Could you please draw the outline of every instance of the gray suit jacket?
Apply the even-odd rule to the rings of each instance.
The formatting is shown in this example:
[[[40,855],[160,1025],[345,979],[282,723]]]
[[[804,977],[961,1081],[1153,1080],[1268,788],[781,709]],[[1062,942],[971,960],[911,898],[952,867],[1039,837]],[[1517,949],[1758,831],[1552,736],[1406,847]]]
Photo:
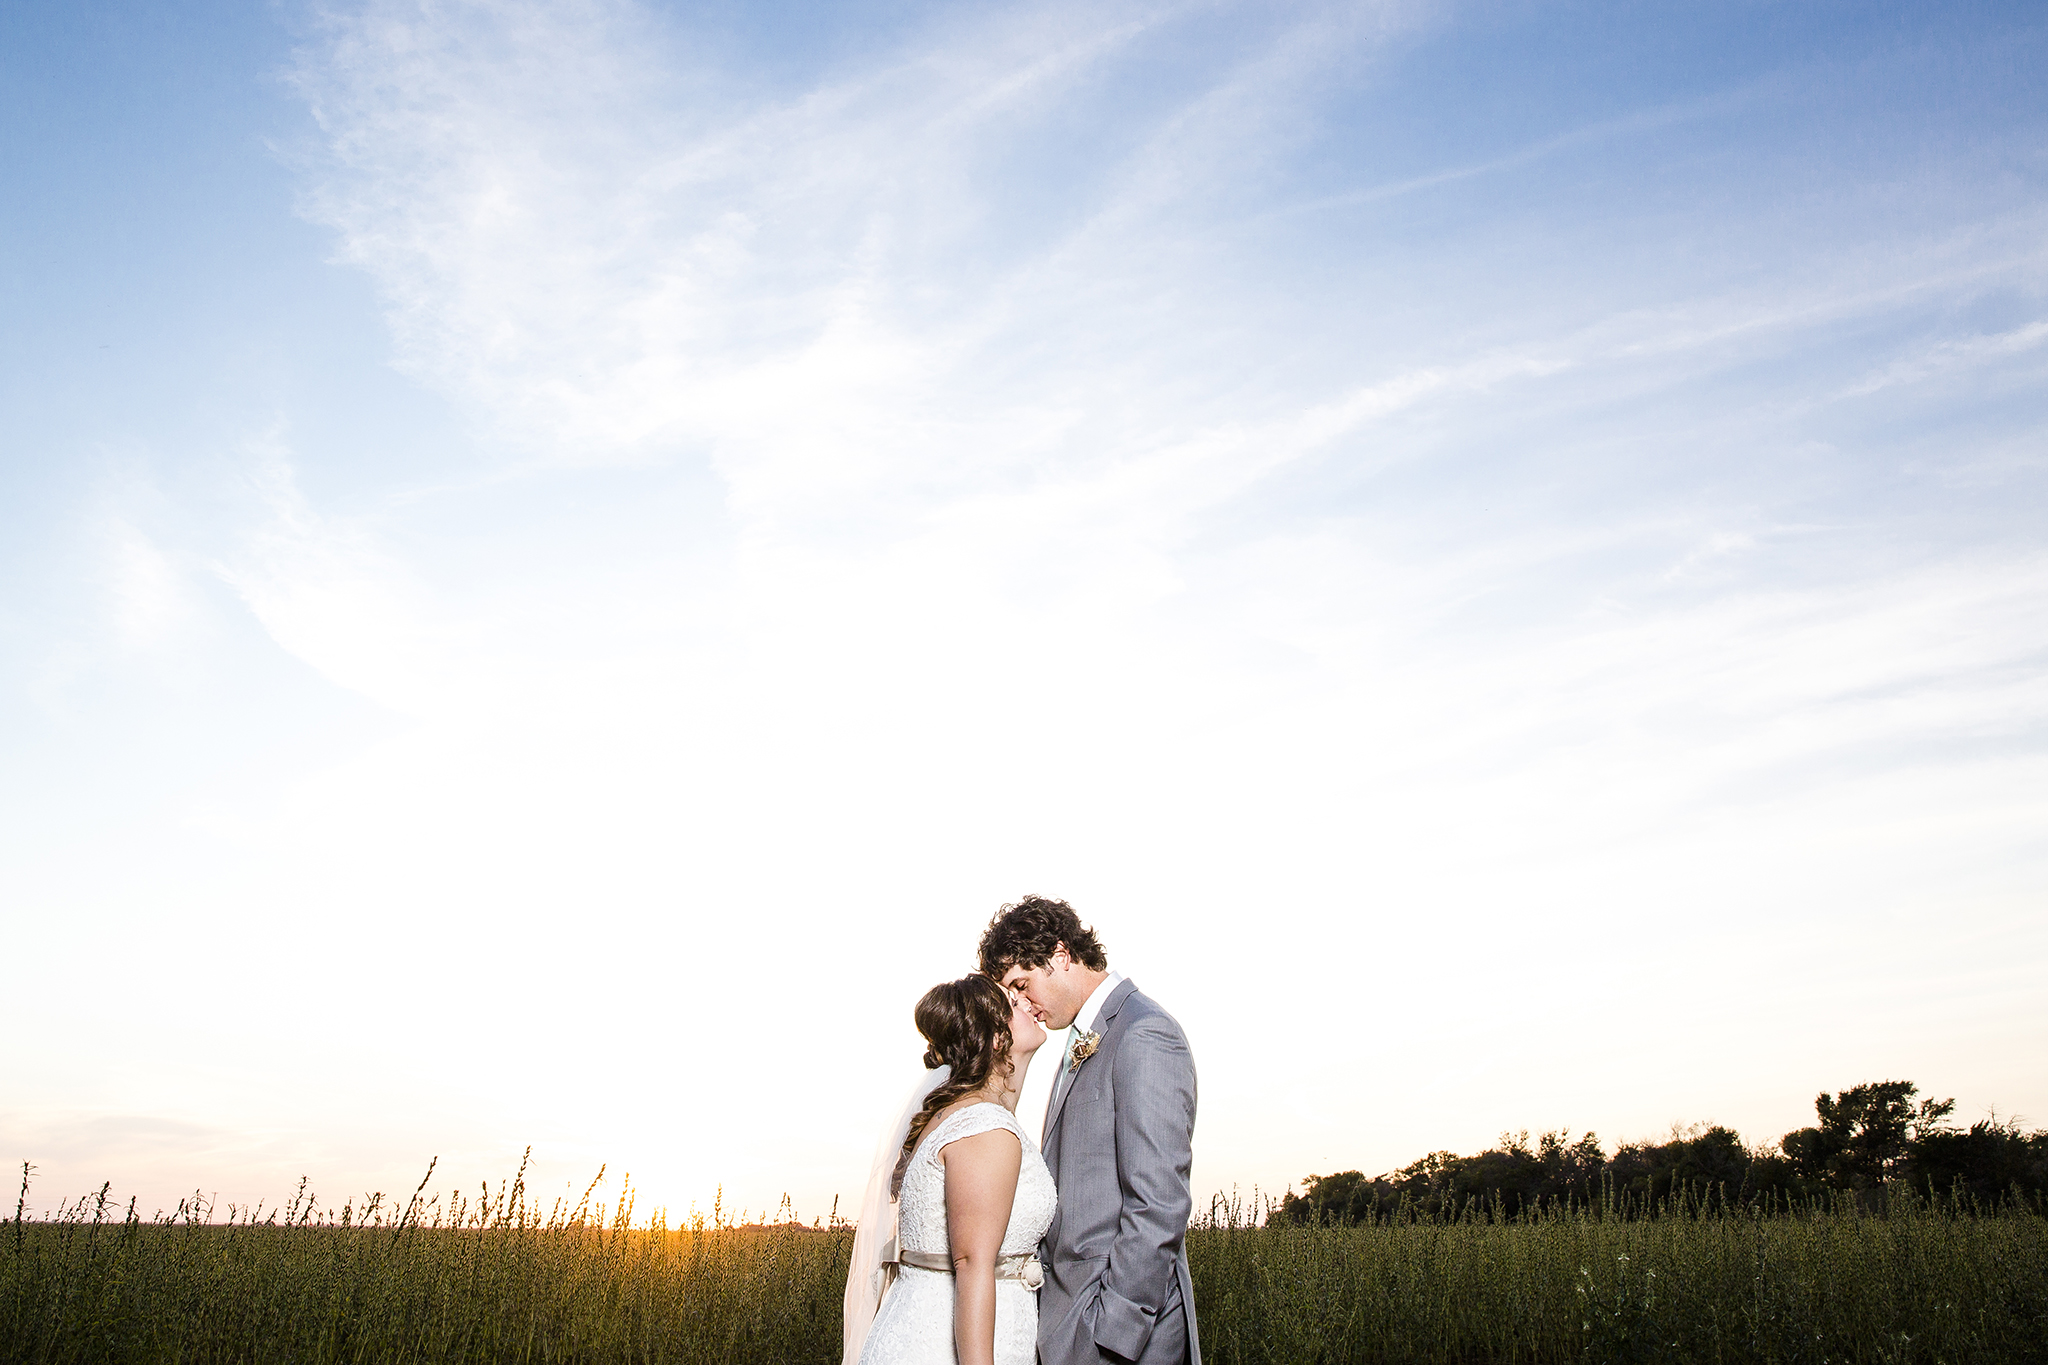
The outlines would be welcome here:
[[[1100,1365],[1106,1351],[1128,1360],[1145,1360],[1161,1320],[1184,1311],[1188,1362],[1200,1365],[1194,1299],[1184,1242],[1192,1205],[1190,1188],[1191,1140],[1196,1114],[1196,1073],[1186,1038],[1175,1020],[1127,979],[1108,995],[1096,1024],[1098,1049],[1067,1077],[1048,1114],[1042,1150],[1058,1189],[1057,1211],[1041,1248],[1047,1275],[1039,1303],[1039,1365]],[[1180,1330],[1159,1331],[1157,1346],[1178,1357]]]

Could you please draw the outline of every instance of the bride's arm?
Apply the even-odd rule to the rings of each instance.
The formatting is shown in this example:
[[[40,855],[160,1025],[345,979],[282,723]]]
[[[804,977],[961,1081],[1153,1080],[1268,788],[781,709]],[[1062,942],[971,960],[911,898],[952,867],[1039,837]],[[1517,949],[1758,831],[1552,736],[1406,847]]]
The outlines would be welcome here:
[[[944,1164],[949,1246],[955,1269],[955,1336],[959,1365],[994,1365],[995,1272],[1002,1241],[1012,1212],[1021,1166],[1021,1144],[1016,1135],[1005,1129],[993,1129],[949,1143],[939,1154]]]

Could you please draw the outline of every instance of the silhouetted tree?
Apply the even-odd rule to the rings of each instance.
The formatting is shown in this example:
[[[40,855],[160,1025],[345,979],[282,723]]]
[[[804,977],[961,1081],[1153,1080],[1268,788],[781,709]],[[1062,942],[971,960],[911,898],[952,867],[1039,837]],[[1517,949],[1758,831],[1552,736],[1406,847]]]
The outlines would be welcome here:
[[[1305,1178],[1303,1193],[1286,1195],[1275,1213],[1281,1221],[1355,1223],[1390,1214],[1403,1205],[1427,1214],[1448,1213],[1475,1201],[1495,1203],[1507,1215],[1567,1199],[1587,1202],[1597,1197],[1606,1159],[1596,1136],[1589,1133],[1574,1141],[1566,1131],[1542,1134],[1533,1147],[1527,1131],[1502,1135],[1500,1146],[1466,1158],[1450,1152],[1435,1152],[1397,1171],[1369,1179],[1357,1170]]]
[[[1441,1150],[1376,1178],[1355,1170],[1305,1177],[1301,1194],[1289,1193],[1273,1211],[1277,1221],[1356,1223],[1390,1215],[1404,1206],[1425,1216],[1452,1213],[1478,1200],[1511,1215],[1562,1201],[1592,1202],[1612,1193],[1625,1207],[1644,1212],[1686,1189],[1734,1201],[1868,1191],[1899,1181],[1939,1198],[1961,1193],[1988,1205],[2003,1200],[2015,1187],[2032,1198],[2048,1191],[2048,1132],[2024,1133],[2015,1122],[1984,1121],[1960,1132],[1949,1124],[1954,1100],[1918,1100],[1914,1082],[1887,1080],[1818,1095],[1815,1126],[1790,1132],[1773,1148],[1749,1150],[1735,1131],[1719,1124],[1674,1128],[1666,1141],[1625,1143],[1608,1159],[1591,1132],[1573,1141],[1565,1130],[1543,1134],[1532,1147],[1528,1131],[1502,1135],[1499,1146],[1468,1157]]]
[[[1369,1221],[1382,1212],[1381,1200],[1383,1180],[1368,1180],[1361,1172],[1354,1170],[1325,1176],[1309,1175],[1304,1178],[1302,1194],[1287,1193],[1276,1214],[1280,1221],[1299,1224],[1328,1223],[1349,1225]]]
[[[1674,1127],[1671,1139],[1661,1143],[1646,1142],[1622,1144],[1605,1169],[1614,1192],[1638,1207],[1649,1206],[1685,1188],[1719,1192],[1723,1198],[1740,1199],[1750,1194],[1755,1157],[1744,1145],[1738,1133],[1726,1126],[1697,1124],[1687,1128]]]
[[[1912,1102],[1919,1089],[1913,1082],[1889,1080],[1852,1087],[1836,1097],[1822,1092],[1815,1101],[1819,1125],[1787,1134],[1779,1143],[1799,1179],[1810,1186],[1846,1190],[1872,1189],[1903,1174],[1913,1142],[1940,1130],[1954,1108],[1954,1100]]]
[[[2016,1188],[2025,1195],[2048,1189],[2048,1132],[2024,1133],[2016,1122],[2001,1123],[1995,1119],[1977,1121],[1966,1130],[1942,1128],[1920,1133],[1910,1145],[1906,1176],[1917,1190],[1937,1198],[1961,1193],[1983,1204],[1996,1204]]]

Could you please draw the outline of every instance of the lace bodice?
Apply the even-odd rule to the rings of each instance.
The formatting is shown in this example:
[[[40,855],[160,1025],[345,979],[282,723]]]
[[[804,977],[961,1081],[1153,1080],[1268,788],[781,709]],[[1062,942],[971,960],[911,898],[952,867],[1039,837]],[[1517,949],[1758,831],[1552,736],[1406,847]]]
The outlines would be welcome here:
[[[965,1107],[944,1117],[926,1132],[905,1173],[899,1197],[898,1245],[909,1250],[949,1253],[945,1192],[945,1171],[938,1154],[948,1143],[997,1128],[1013,1132],[1022,1144],[1023,1157],[1015,1200],[1000,1251],[1005,1255],[1034,1252],[1052,1220],[1056,1199],[1054,1183],[1037,1147],[1012,1114],[1000,1104],[985,1102]]]

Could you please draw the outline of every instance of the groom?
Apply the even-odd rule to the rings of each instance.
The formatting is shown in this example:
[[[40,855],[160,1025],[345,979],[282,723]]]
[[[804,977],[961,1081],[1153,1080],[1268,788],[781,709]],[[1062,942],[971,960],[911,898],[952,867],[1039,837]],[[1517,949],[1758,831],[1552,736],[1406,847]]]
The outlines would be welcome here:
[[[1073,1028],[1048,1109],[1041,1148],[1058,1190],[1058,1207],[1041,1249],[1047,1273],[1039,1301],[1039,1365],[1097,1365],[1126,1361],[1149,1365],[1201,1365],[1192,1286],[1184,1242],[1192,1204],[1190,1186],[1191,1140],[1196,1111],[1196,1076],[1188,1044],[1176,1020],[1109,966],[1097,937],[1064,901],[1031,896],[1001,909],[980,941],[980,968],[1025,1000],[1048,1029]]]

